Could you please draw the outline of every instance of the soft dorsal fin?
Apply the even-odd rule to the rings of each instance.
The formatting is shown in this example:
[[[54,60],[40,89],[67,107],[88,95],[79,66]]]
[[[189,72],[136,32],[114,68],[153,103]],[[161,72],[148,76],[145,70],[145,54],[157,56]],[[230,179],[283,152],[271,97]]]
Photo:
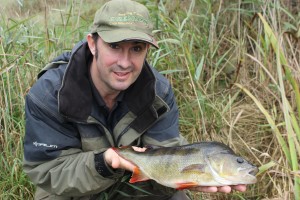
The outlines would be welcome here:
[[[137,167],[135,167],[133,171],[132,177],[131,178],[129,182],[132,183],[144,181],[149,180],[149,178]]]

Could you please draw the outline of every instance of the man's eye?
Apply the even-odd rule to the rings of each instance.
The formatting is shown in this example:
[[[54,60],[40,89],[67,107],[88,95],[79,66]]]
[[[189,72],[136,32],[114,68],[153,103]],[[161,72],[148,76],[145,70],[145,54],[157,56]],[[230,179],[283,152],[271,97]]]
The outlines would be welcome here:
[[[119,47],[119,45],[114,43],[111,43],[109,44],[110,48],[114,49],[118,49]]]
[[[142,51],[142,47],[138,46],[134,46],[136,47],[133,47],[133,49],[135,52],[139,52]]]

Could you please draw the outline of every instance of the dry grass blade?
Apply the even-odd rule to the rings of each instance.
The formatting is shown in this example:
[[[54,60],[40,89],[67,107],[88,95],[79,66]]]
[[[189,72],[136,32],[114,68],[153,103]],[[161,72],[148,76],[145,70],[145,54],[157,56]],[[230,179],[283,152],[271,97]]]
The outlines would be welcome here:
[[[259,100],[253,95],[252,96],[251,92],[241,85],[237,83],[235,85],[244,91],[255,103],[260,110],[265,116],[272,130],[275,134],[281,147],[285,154],[287,159],[288,159],[289,163],[291,163],[291,156],[287,145],[281,133],[272,117],[268,112],[263,106]]]
[[[295,93],[296,99],[296,103],[298,111],[298,116],[300,120],[300,93],[299,86],[297,82],[293,77],[290,68],[289,70],[289,65],[285,55],[279,45],[280,44],[279,41],[273,32],[271,28],[267,22],[264,18],[259,12],[258,15],[259,17],[263,23],[264,27],[264,29],[270,40],[272,46],[275,52],[277,53],[281,63],[284,68],[285,72],[286,77],[287,75],[287,80],[289,81],[292,86]]]
[[[284,75],[285,74],[295,93],[297,109],[298,109],[299,118],[300,120],[300,93],[298,84],[295,79],[292,75],[289,66],[289,64],[283,51],[279,40],[275,35],[271,28],[267,22],[261,14],[257,14],[263,23],[265,32],[268,37],[276,55],[276,63],[279,83],[280,91],[282,102],[285,124],[288,138],[289,152],[290,154],[289,163],[293,171],[298,171],[299,167],[298,159],[300,155],[300,152],[297,153],[295,145],[299,144],[299,142],[294,131],[293,125],[291,122],[291,114],[293,111],[286,97],[285,86],[283,79]],[[296,199],[300,199],[300,181],[299,177],[295,176],[294,186],[295,195],[294,193]],[[282,68],[284,68],[284,73],[283,75]]]

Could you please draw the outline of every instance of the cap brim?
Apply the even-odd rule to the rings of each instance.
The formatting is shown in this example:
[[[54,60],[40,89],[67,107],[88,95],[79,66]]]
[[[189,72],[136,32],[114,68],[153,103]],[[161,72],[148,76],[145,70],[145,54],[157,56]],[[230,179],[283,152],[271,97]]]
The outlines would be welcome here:
[[[156,40],[151,36],[145,33],[137,31],[131,30],[125,29],[127,30],[121,29],[117,30],[115,30],[103,31],[97,32],[104,41],[108,43],[113,43],[117,42],[134,40],[138,41],[142,41],[150,44],[156,48],[160,48],[159,47]]]

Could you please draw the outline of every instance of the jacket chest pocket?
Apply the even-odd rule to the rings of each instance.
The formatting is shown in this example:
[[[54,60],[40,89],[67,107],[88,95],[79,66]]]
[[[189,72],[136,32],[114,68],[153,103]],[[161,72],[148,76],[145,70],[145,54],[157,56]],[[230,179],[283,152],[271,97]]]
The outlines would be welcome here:
[[[111,147],[110,143],[108,141],[105,133],[102,127],[95,124],[80,124],[77,126],[81,137],[82,149],[84,151],[89,151],[98,150],[102,148],[107,148]]]

